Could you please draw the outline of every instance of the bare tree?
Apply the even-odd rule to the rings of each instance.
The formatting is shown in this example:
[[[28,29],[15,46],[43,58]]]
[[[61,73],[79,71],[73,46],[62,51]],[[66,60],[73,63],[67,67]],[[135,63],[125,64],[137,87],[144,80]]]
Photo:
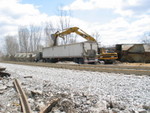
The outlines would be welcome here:
[[[8,35],[5,37],[6,51],[8,55],[15,55],[18,51],[19,50],[18,45],[17,39],[13,36]]]
[[[30,27],[25,27],[27,26],[21,27],[19,28],[18,32],[19,38],[19,42],[20,52],[26,52],[24,53],[33,52],[40,49],[41,45],[40,43],[41,39],[41,35],[42,31],[41,27],[33,26],[35,25],[30,25]]]
[[[59,23],[58,27],[59,29],[58,30],[62,31],[63,30],[70,27],[70,15],[71,15],[70,11],[59,10]],[[67,44],[69,42],[70,38],[69,37],[71,36],[67,35],[65,36],[64,37],[64,41],[59,42],[62,44]],[[71,40],[72,40],[72,39],[71,38]]]
[[[150,44],[150,32],[144,34],[144,38],[142,40],[143,43],[146,44]]]
[[[100,40],[101,36],[99,32],[98,31],[94,31],[96,32],[92,33],[92,36],[96,39],[98,46],[101,46],[101,44]]]
[[[76,43],[78,41],[76,40],[77,39],[77,34],[70,34],[70,37],[68,37],[69,39],[68,39],[68,42],[70,44]],[[71,37],[71,38],[70,38]]]
[[[20,27],[18,31],[19,40],[19,44],[20,52],[27,52],[25,53],[29,52],[29,36],[30,36],[28,28],[23,26],[24,27]]]
[[[92,33],[92,36],[98,41],[96,42],[100,41],[100,36],[101,36],[99,32],[95,31],[96,32]]]
[[[40,45],[41,37],[42,30],[41,27],[33,26],[35,25],[30,25],[29,32],[30,37],[29,35],[29,41],[30,45],[29,46],[29,51],[31,52],[35,52],[33,51],[39,50]]]
[[[46,46],[52,46],[53,44],[54,43],[52,38],[51,35],[52,34],[56,33],[58,31],[62,32],[63,30],[70,27],[70,15],[71,15],[70,11],[59,10],[59,16],[58,25],[54,26],[51,22],[47,22],[45,27],[44,30],[44,31],[46,35]],[[76,41],[76,35],[66,35],[65,34],[64,39],[63,41],[62,38],[58,38],[56,41],[56,45],[59,44],[57,45],[62,45],[71,43],[75,43]]]

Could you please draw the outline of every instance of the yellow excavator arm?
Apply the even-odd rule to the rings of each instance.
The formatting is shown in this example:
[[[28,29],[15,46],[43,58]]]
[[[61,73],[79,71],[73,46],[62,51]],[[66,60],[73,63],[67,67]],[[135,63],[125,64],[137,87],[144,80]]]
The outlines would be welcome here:
[[[72,28],[65,29],[61,31],[57,31],[56,33],[51,35],[52,38],[54,42],[54,46],[56,46],[57,42],[57,37],[65,38],[63,37],[69,34],[74,33],[75,33],[81,36],[85,39],[89,41],[93,41],[97,43],[97,41],[91,36],[82,30],[77,27],[70,27]],[[98,57],[99,60],[104,60],[106,62],[113,62],[113,60],[116,60],[118,58],[117,53],[113,52],[114,53],[107,53],[103,51],[105,50],[100,51],[100,52],[97,57]]]
[[[64,30],[60,32],[61,31],[57,31],[54,35],[53,33],[51,36],[54,41],[54,47],[56,45],[56,41],[57,37],[65,38],[64,37],[64,36],[72,33],[75,33],[81,36],[87,40],[89,41],[93,41],[96,42],[96,40],[91,36],[82,30],[77,27],[70,27],[72,28],[64,29]]]

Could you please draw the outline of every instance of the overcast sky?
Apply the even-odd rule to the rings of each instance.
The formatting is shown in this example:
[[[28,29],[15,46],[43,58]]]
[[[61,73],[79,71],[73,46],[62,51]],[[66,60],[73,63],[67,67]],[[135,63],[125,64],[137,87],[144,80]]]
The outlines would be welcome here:
[[[144,34],[150,32],[150,0],[0,0],[0,35],[1,47],[4,42],[4,36],[9,35],[17,35],[18,26],[23,25],[28,25],[33,24],[40,25],[47,21],[51,21],[55,24],[58,17],[58,9],[65,10],[71,10],[71,26],[76,26],[80,28],[90,34],[94,32],[98,32],[101,36],[100,42],[104,45],[120,43],[139,43],[142,39]]]

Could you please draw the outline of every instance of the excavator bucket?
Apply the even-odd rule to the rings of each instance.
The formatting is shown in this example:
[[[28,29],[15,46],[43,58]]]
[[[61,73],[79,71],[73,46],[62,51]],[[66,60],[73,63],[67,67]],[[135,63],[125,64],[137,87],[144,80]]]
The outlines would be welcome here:
[[[51,34],[51,38],[53,41],[53,46],[56,46],[57,44],[57,36],[56,38],[55,34]]]

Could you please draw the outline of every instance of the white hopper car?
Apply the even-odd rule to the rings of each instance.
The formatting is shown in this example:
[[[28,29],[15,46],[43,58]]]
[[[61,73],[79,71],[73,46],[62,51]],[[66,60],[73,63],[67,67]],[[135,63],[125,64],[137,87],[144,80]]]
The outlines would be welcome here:
[[[97,53],[98,49],[98,46],[96,42],[86,41],[88,42],[84,42],[72,44],[56,46],[43,48],[42,52],[40,53],[42,54],[37,56],[41,56],[36,59],[39,60],[43,60],[45,62],[51,62],[55,63],[53,62],[64,61],[74,61],[74,62],[83,64],[84,63],[95,63],[97,62],[97,58],[96,58],[98,51]]]

